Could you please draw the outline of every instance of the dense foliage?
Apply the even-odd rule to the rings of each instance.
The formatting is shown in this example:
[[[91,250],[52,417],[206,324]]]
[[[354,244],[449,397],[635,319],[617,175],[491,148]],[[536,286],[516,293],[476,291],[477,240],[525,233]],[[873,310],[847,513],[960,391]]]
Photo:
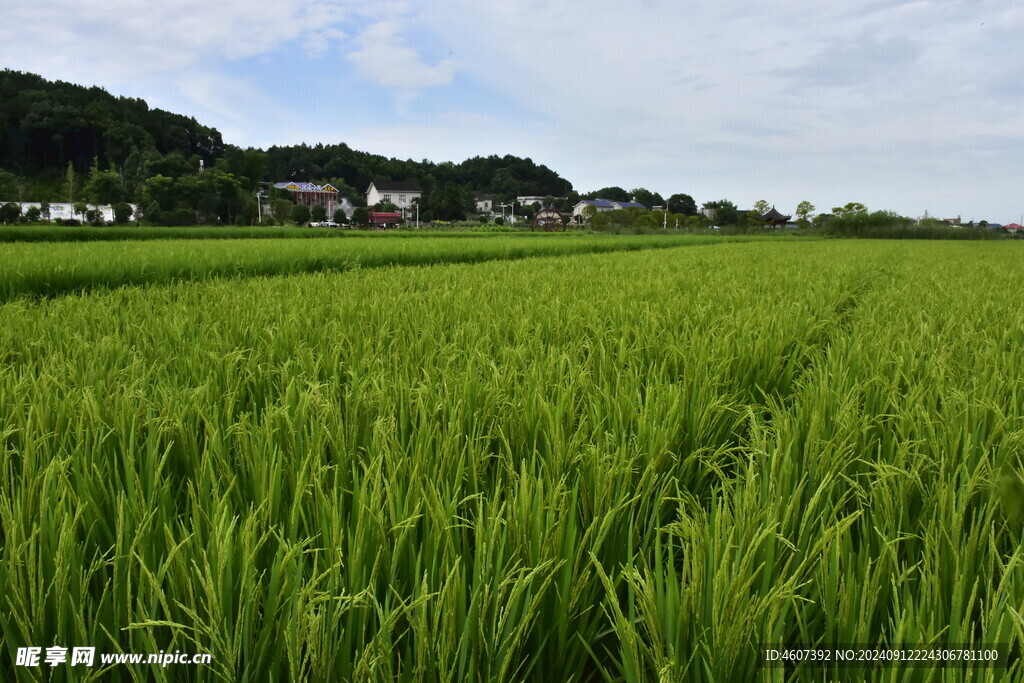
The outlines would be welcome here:
[[[88,171],[96,157],[113,169],[124,173],[134,152],[137,156],[134,163],[141,163],[144,155],[166,155],[174,153],[188,159],[194,155],[211,161],[223,154],[226,148],[218,131],[200,124],[195,119],[149,107],[144,100],[114,96],[99,87],[86,87],[59,81],[49,81],[38,76],[5,69],[0,72],[0,168],[26,175],[31,175],[54,170],[61,174],[69,161],[77,173]]]
[[[842,237],[904,239],[998,239],[1004,237],[1002,233],[980,226],[955,227],[935,219],[926,219],[919,222],[888,211],[869,211],[861,204],[859,209],[854,211],[834,210],[832,214],[823,214],[818,221],[818,225],[825,233]]]

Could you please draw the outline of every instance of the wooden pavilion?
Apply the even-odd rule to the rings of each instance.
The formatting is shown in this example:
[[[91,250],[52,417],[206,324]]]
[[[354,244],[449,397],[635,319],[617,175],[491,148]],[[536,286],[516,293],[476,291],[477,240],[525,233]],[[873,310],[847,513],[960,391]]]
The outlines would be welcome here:
[[[791,219],[791,215],[784,215],[777,211],[773,205],[770,210],[760,216],[760,220],[765,224],[765,227],[772,227],[776,228],[785,227],[786,223]]]

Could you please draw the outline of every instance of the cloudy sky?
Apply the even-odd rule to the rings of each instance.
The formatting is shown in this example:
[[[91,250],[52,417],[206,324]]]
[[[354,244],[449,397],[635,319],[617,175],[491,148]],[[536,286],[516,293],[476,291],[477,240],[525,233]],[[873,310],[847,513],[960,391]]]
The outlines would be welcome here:
[[[763,197],[788,213],[805,198],[824,211],[852,200],[908,215],[963,216],[964,220],[1019,221],[1024,210],[1021,166],[1024,159],[1024,4],[1019,0],[872,0],[858,1],[508,0],[336,1],[48,0],[32,3],[0,0],[0,66],[107,89],[114,94],[145,98],[152,105],[192,116],[221,130],[226,141],[243,146],[344,142],[357,149],[404,158],[460,161],[473,155],[525,155],[556,170],[582,192],[610,185],[692,195],[700,202],[728,198],[744,208]]]

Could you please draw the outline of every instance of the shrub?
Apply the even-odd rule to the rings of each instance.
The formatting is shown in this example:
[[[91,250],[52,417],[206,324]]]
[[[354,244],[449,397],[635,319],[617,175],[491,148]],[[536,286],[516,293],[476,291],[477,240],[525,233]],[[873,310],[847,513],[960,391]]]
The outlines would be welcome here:
[[[119,202],[113,206],[114,220],[115,224],[123,225],[128,223],[133,213],[133,209],[130,204],[123,202]]]
[[[290,220],[293,203],[287,199],[282,198],[272,201],[272,212],[274,217],[278,222],[279,224],[284,225],[289,218]]]
[[[19,205],[12,202],[1,205],[0,208],[0,222],[7,224],[17,223],[21,216],[21,209]]]
[[[295,225],[303,225],[309,221],[311,217],[311,213],[309,207],[302,205],[294,205],[291,210],[291,220],[297,224]]]

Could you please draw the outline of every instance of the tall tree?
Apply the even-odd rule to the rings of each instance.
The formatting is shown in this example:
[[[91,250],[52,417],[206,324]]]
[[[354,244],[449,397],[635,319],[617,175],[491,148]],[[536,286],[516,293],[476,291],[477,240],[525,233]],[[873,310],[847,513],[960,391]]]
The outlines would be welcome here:
[[[692,196],[682,193],[677,193],[669,197],[667,204],[668,210],[673,213],[680,213],[685,215],[692,216],[697,214],[697,208],[696,203]]]
[[[435,217],[441,220],[465,220],[467,212],[465,196],[462,188],[454,182],[449,181],[445,183],[440,200],[433,208]]]
[[[703,203],[703,209],[714,209],[714,215],[712,219],[716,224],[724,226],[737,224],[741,219],[738,209],[734,203],[725,199]]]
[[[68,199],[68,203],[74,203],[75,192],[76,188],[76,181],[75,174],[72,162],[68,161],[66,169],[64,191]]]
[[[124,199],[124,187],[121,175],[115,171],[100,171],[94,166],[84,190],[85,195],[94,204],[112,204],[120,202]]]
[[[810,202],[806,200],[800,202],[797,206],[795,213],[797,217],[797,222],[800,227],[805,228],[810,226],[810,216],[815,210],[815,206]]]
[[[840,217],[858,213],[866,213],[867,209],[864,204],[857,202],[851,202],[842,207],[832,207],[832,213]]]
[[[11,199],[17,194],[18,178],[13,174],[0,168],[0,200]]]
[[[298,204],[292,207],[291,218],[297,225],[303,225],[309,221],[311,216],[310,208],[302,204]]]
[[[21,215],[21,209],[19,205],[12,202],[0,205],[0,222],[7,224],[17,223]]]
[[[636,188],[630,191],[630,199],[635,199],[638,203],[642,204],[649,209],[655,206],[665,206],[665,202],[662,196],[658,193],[650,191],[645,188]]]
[[[599,189],[595,192],[587,193],[584,197],[588,199],[602,198],[614,201],[630,201],[631,196],[627,191],[620,187],[614,186]]]
[[[272,203],[272,213],[277,222],[283,225],[286,221],[290,220],[293,203],[291,200],[283,198],[277,198]]]

